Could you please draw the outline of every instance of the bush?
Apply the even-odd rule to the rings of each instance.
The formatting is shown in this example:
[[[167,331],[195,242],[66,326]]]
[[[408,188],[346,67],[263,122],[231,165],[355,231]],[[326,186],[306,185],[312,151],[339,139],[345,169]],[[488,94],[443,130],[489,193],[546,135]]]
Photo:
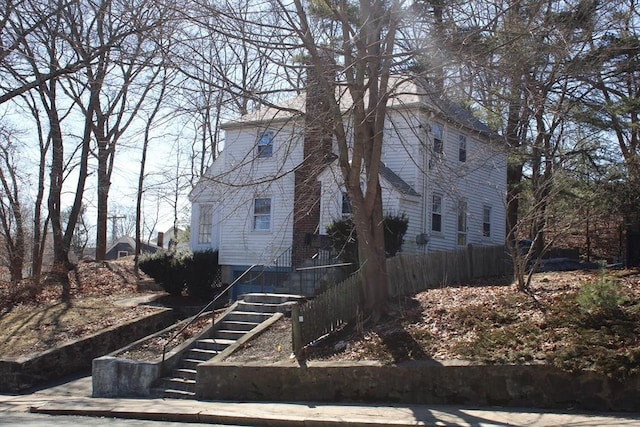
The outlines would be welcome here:
[[[327,231],[329,235],[333,249],[343,254],[342,259],[347,262],[351,262],[355,265],[359,264],[358,260],[357,237],[354,224],[351,218],[335,221],[327,226]],[[404,214],[400,215],[396,215],[386,214],[383,220],[384,224],[385,244],[385,253],[388,258],[394,256],[401,251],[408,225],[408,220]]]
[[[616,282],[609,278],[607,278],[603,271],[597,281],[587,283],[581,288],[580,292],[576,298],[581,312],[591,315],[612,315],[619,311],[621,305],[624,301],[624,297],[620,291]]]
[[[176,254],[161,252],[143,257],[139,263],[140,269],[151,277],[162,286],[165,291],[174,296],[182,295],[185,289],[190,297],[211,299],[219,289],[214,288],[214,284],[219,287],[217,281],[219,273],[218,255],[217,251],[208,250],[194,253]]]
[[[221,285],[219,281],[218,251],[209,250],[196,252],[185,259],[186,279],[186,284],[189,295],[195,297],[208,299],[212,299],[221,289]]]
[[[161,285],[165,291],[174,296],[182,295],[185,285],[185,276],[184,259],[165,252],[158,252],[156,253],[142,257],[139,262],[139,266],[142,271],[153,278],[155,282]]]

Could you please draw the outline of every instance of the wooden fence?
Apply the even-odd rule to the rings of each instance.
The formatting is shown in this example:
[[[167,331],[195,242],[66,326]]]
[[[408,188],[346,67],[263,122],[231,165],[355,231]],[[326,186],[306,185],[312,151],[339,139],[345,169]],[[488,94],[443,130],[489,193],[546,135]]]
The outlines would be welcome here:
[[[469,245],[465,248],[449,252],[435,252],[423,255],[401,255],[388,259],[386,267],[389,280],[389,291],[391,296],[411,295],[421,291],[433,288],[468,282],[474,279],[512,274],[512,266],[510,258],[504,246],[475,246]]]
[[[432,288],[467,282],[474,279],[511,274],[512,268],[510,259],[504,246],[483,247],[470,245],[465,248],[450,252],[435,252],[422,255],[401,255],[388,259],[386,264],[389,286],[389,292],[391,296],[411,295]],[[330,288],[310,301],[300,306],[295,306],[292,314],[294,350],[298,356],[303,346],[325,335],[334,331],[342,325],[354,319],[362,312],[363,297],[360,273],[356,273],[348,279]]]
[[[300,306],[296,305],[292,311],[294,352],[295,350],[297,355],[301,347],[335,330],[342,325],[356,318],[363,305],[363,297],[360,273],[355,273],[342,282],[330,288],[310,301]]]

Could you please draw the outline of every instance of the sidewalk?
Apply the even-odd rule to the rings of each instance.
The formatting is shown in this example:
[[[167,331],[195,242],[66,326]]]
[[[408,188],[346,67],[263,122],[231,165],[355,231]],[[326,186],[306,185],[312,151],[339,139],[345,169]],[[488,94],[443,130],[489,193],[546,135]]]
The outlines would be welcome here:
[[[526,409],[500,408],[464,408],[440,405],[390,405],[302,403],[209,402],[192,400],[156,399],[91,398],[91,377],[85,377],[30,394],[13,396],[0,395],[0,425],[3,412],[10,411],[34,412],[56,415],[78,415],[153,420],[229,424],[255,426],[385,426],[530,426],[538,427],[562,426],[640,426],[640,413],[622,413],[582,414],[567,412],[551,412]]]

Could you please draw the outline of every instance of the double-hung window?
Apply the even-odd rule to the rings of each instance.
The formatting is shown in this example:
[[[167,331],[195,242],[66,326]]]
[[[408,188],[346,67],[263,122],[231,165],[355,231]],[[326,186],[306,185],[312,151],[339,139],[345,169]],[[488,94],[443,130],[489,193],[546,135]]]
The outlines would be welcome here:
[[[257,157],[262,158],[271,157],[273,153],[273,149],[274,131],[264,131],[259,134],[257,145]]]
[[[458,139],[459,144],[458,142],[459,147],[458,152],[458,157],[460,162],[466,162],[467,154],[467,140],[466,136],[461,134]]]
[[[444,146],[444,142],[443,137],[444,129],[442,124],[435,122],[432,127],[433,139],[433,153],[435,156],[439,156],[443,154]]]
[[[442,196],[437,194],[432,194],[431,215],[431,228],[432,232],[442,232]]]
[[[466,245],[467,241],[467,203],[463,200],[459,200],[458,204],[457,221],[457,245]]]
[[[198,230],[198,244],[207,244],[211,243],[212,236],[213,216],[213,206],[208,204],[200,205],[199,215]]]
[[[347,192],[343,192],[342,194],[341,207],[341,214],[343,219],[351,218],[352,214],[352,206]]]
[[[491,237],[491,207],[489,206],[484,206],[483,209],[483,226],[482,233],[483,237]]]
[[[271,228],[271,198],[255,198],[254,201],[253,230],[257,231],[269,231]]]

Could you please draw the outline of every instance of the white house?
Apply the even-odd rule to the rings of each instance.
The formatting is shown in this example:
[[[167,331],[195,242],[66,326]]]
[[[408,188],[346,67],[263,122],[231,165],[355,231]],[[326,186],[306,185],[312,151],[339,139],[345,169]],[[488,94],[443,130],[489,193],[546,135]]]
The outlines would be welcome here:
[[[309,136],[309,115],[295,113],[313,107],[303,95],[296,98],[283,109],[265,108],[223,124],[225,148],[191,193],[192,211],[190,245],[192,250],[217,249],[225,280],[230,281],[252,264],[263,264],[267,271],[297,268],[318,250],[311,244],[314,236],[324,234],[326,225],[349,214],[344,186],[334,155],[312,156],[309,149],[324,144]],[[427,85],[416,79],[400,81],[390,102],[383,149],[380,177],[385,213],[405,214],[409,221],[402,253],[419,253],[454,249],[468,244],[481,245],[503,244],[505,238],[506,153],[500,139],[486,126],[458,105],[430,93]],[[314,185],[301,185],[301,180],[310,177],[315,181]],[[335,152],[329,139],[328,146],[324,137],[326,150]],[[272,290],[268,279],[265,286]]]

